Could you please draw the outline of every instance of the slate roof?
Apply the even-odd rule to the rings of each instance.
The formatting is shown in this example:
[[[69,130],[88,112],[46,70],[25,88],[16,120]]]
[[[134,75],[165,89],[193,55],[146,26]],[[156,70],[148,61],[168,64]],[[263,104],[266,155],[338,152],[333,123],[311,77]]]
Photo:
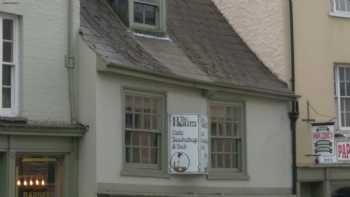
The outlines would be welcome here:
[[[270,91],[286,94],[291,94],[286,84],[277,78],[256,56],[242,40],[211,0],[167,0],[167,33],[170,39],[156,39],[147,37],[137,36],[126,27],[118,16],[110,7],[106,0],[81,0],[81,23],[80,32],[83,39],[93,50],[109,64],[122,65],[131,69],[148,71],[169,76],[179,77],[216,84],[221,83],[230,84],[234,87],[238,87],[250,89],[258,89],[262,91]]]

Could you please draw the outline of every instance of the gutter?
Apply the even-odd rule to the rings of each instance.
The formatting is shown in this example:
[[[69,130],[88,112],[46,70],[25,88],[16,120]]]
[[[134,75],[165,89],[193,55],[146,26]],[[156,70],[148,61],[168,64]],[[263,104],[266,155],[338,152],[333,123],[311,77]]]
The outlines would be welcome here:
[[[125,76],[131,76],[137,78],[156,81],[171,84],[201,89],[202,90],[207,90],[215,92],[228,92],[247,95],[278,99],[281,100],[293,100],[297,98],[294,94],[288,91],[278,91],[274,90],[242,86],[236,85],[229,83],[225,83],[212,81],[208,81],[196,80],[176,75],[173,75],[165,73],[158,73],[146,70],[143,70],[135,68],[130,68],[123,65],[112,63],[106,63],[105,66],[100,65],[98,68],[98,72],[109,72],[114,73]]]
[[[76,59],[74,53],[74,29],[73,31],[74,23],[74,18],[73,14],[74,10],[73,6],[73,0],[67,0],[68,2],[67,7],[68,5],[67,14],[67,53],[65,57],[65,66],[67,70],[68,84],[69,108],[70,106],[70,120],[72,124],[78,123],[77,122],[76,107],[75,102],[76,100],[74,90],[75,89],[74,82],[74,70],[76,66]]]
[[[297,152],[296,151],[296,127],[297,121],[299,117],[299,110],[298,101],[299,100],[295,99],[292,102],[291,111],[289,114],[290,122],[291,134],[292,140],[291,138],[292,150],[292,194],[295,195],[297,194],[297,173],[296,156]],[[294,21],[293,4],[293,0],[289,0],[290,26],[290,43],[291,47],[290,51],[291,59],[291,87],[292,91],[295,95],[296,92],[295,83],[295,48],[294,43],[295,45],[294,34]]]

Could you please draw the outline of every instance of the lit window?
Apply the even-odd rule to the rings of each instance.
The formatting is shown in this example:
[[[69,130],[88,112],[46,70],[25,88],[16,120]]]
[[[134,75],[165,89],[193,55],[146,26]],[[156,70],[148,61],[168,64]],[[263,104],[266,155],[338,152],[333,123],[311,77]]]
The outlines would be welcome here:
[[[340,128],[344,129],[349,128],[350,128],[350,67],[348,66],[343,66],[339,65],[337,68],[336,84],[337,90],[336,92],[337,100],[339,123]]]
[[[159,95],[145,95],[131,92],[127,92],[125,96],[125,162],[131,164],[147,164],[150,166],[160,167],[160,152],[162,132],[162,119],[164,115],[163,112],[163,97]]]
[[[134,5],[134,22],[136,23],[154,26],[157,25],[157,10],[158,10],[157,6],[153,5],[135,2]]]
[[[350,15],[350,0],[332,0],[333,4],[333,8],[332,8],[334,13],[337,13],[346,15]]]
[[[64,181],[62,175],[64,170],[63,158],[55,157],[41,157],[37,156],[33,157],[32,156],[26,157],[19,156],[16,160],[16,196],[21,197],[37,196],[54,197],[63,197],[63,189]]]
[[[0,103],[1,115],[10,115],[14,113],[15,105],[15,99],[16,77],[16,71],[18,66],[17,63],[17,48],[18,42],[16,37],[17,33],[17,18],[12,16],[4,15],[0,15],[0,51],[2,51],[0,58],[0,72],[1,80]]]

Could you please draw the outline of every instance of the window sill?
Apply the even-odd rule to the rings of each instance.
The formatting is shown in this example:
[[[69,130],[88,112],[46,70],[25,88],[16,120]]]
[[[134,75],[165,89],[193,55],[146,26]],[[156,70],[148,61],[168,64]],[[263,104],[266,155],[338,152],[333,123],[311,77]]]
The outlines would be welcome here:
[[[121,172],[121,176],[139,177],[159,178],[162,178],[167,179],[171,177],[165,172],[161,170],[156,169],[138,168],[125,167]]]
[[[214,170],[210,171],[209,172],[207,178],[209,180],[234,180],[243,181],[247,181],[250,179],[249,175],[245,172],[238,172],[227,170],[228,171],[222,170],[218,171]]]
[[[346,18],[350,18],[350,13],[346,13],[334,12],[330,12],[329,15],[335,17]]]

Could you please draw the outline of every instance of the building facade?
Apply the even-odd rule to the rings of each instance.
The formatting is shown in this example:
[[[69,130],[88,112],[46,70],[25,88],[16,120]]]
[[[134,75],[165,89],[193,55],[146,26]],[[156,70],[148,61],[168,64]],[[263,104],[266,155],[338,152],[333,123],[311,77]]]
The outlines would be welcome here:
[[[69,23],[77,22],[70,13],[70,1],[2,0],[0,4],[0,68],[1,76],[0,143],[0,196],[14,197],[37,196],[77,196],[78,146],[78,140],[83,134],[86,128],[73,122],[71,113],[69,88],[66,59],[73,53],[68,53],[69,26],[74,27]],[[74,9],[78,8],[80,4],[75,3]]]
[[[349,196],[349,175],[350,169],[348,164],[346,151],[342,151],[342,147],[346,148],[348,141],[348,112],[347,91],[348,65],[350,61],[349,53],[350,49],[348,45],[349,41],[350,25],[349,14],[350,16],[350,6],[349,1],[337,0],[326,1],[293,1],[294,16],[295,56],[296,94],[300,95],[299,104],[300,117],[297,126],[297,151],[298,173],[299,192],[300,196]],[[312,132],[317,126],[330,122],[330,129],[334,123],[335,140],[330,139],[332,149],[322,149],[326,147],[314,140],[320,139],[316,132]],[[323,161],[323,154],[331,153],[336,157],[327,162]]]
[[[290,100],[295,96],[288,90],[287,84],[281,81],[266,67],[246,45],[222,15],[213,2],[205,0],[134,1],[130,0],[109,1],[81,0],[81,24],[79,46],[79,107],[80,121],[91,126],[85,136],[84,154],[79,159],[87,164],[80,172],[80,195],[86,197],[101,196],[240,196],[292,196],[291,149],[291,135],[288,116]],[[172,145],[182,139],[168,137],[175,133],[181,136],[181,130],[171,131],[173,119],[168,117],[187,117],[195,115],[203,115],[208,118],[209,151],[207,155],[208,166],[199,172],[187,172],[185,144],[180,144],[179,148],[184,148],[183,153],[176,155],[178,159],[173,162],[173,155],[167,153],[175,149]],[[187,157],[191,161],[196,162],[195,157]]]

